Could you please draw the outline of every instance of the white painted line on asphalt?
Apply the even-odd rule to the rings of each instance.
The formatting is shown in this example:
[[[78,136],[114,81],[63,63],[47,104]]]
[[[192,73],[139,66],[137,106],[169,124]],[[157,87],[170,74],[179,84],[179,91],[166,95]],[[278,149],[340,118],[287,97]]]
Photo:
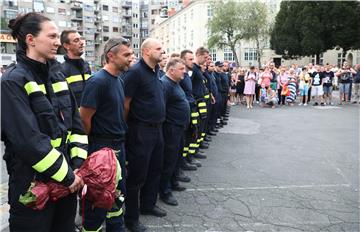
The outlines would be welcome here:
[[[303,188],[327,188],[342,187],[346,187],[348,188],[352,186],[349,184],[331,184],[325,185],[327,184],[323,185],[295,185],[279,186],[251,187],[244,187],[224,188],[188,188],[184,191],[225,191],[244,190],[258,190],[277,189],[284,189]]]
[[[190,224],[171,224],[155,225],[150,225],[146,224],[145,226],[149,228],[173,228],[182,227],[191,228],[195,226],[196,225]]]

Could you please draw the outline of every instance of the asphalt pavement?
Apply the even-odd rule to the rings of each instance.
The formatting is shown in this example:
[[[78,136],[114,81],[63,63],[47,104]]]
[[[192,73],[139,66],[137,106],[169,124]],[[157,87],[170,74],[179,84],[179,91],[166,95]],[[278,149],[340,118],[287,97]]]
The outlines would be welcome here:
[[[208,159],[201,160],[202,164],[198,171],[185,173],[191,177],[192,181],[183,185],[188,189],[183,192],[173,192],[180,204],[176,207],[166,205],[159,200],[157,204],[168,212],[168,216],[163,218],[142,215],[139,220],[148,227],[148,231],[204,232],[247,231],[315,231],[348,231],[352,232],[360,231],[359,218],[359,139],[360,105],[349,104],[340,106],[283,106],[275,109],[261,108],[256,105],[250,111],[244,106],[232,106],[228,125],[221,129],[217,136],[214,136],[209,149],[205,151]],[[2,201],[3,213],[1,210],[2,222],[6,221],[6,205]],[[3,185],[1,195],[7,189]]]

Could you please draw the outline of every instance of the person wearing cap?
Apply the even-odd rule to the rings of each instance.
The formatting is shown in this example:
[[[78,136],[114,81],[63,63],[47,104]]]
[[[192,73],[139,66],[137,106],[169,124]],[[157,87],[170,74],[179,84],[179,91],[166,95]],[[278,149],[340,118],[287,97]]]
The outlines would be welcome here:
[[[134,65],[130,68],[123,78],[125,87],[125,117],[127,118],[128,130],[126,142],[126,152],[128,176],[126,181],[127,197],[125,200],[126,209],[125,216],[125,224],[130,231],[143,231],[147,228],[139,222],[139,214],[150,215],[158,217],[162,217],[166,216],[166,212],[162,209],[156,206],[162,167],[164,143],[162,125],[165,120],[165,103],[163,87],[161,82],[158,77],[159,66],[158,64],[162,59],[162,55],[164,51],[161,44],[158,40],[152,38],[148,38],[141,44],[141,59]]]
[[[109,211],[99,208],[93,208],[91,202],[85,201],[85,216],[84,220],[83,231],[100,231],[103,223],[106,219],[106,232],[124,231],[123,212],[122,208],[126,192],[125,185],[125,149],[124,145],[127,126],[124,117],[124,99],[125,101],[123,82],[120,78],[120,74],[128,69],[132,60],[132,52],[129,41],[121,37],[122,38],[112,38],[107,41],[104,47],[104,57],[106,62],[103,68],[94,74],[87,82],[84,90],[80,108],[80,115],[86,132],[89,138],[89,154],[99,150],[105,147],[109,147],[113,149],[117,155],[122,170],[121,174],[122,178],[119,182],[117,186],[121,193],[119,197],[115,199],[115,206]]]

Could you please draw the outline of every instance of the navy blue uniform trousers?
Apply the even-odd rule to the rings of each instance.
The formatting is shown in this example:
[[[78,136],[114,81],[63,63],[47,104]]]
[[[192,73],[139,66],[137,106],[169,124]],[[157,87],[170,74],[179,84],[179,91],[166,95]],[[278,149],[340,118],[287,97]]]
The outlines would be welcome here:
[[[123,214],[115,216],[109,216],[107,212],[119,212],[121,209],[124,203],[122,199],[116,198],[115,203],[116,207],[114,207],[109,211],[105,209],[101,208],[93,208],[91,202],[85,200],[85,215],[84,226],[86,230],[91,231],[97,231],[101,227],[102,223],[106,220],[106,232],[119,232],[123,231]],[[124,142],[100,142],[92,142],[89,137],[89,150],[88,155],[99,150],[104,147],[108,147],[114,150],[118,159],[119,163],[121,167],[121,176],[122,178],[119,182],[117,187],[121,192],[121,193],[126,200],[126,188],[125,184],[126,180],[125,154],[125,149]]]
[[[162,169],[164,144],[162,126],[138,122],[128,121],[128,130],[126,142],[126,158],[128,162],[127,167],[128,174],[126,183],[127,195],[125,202],[126,209],[125,216],[125,221],[129,223],[138,221],[140,208],[144,210],[150,210],[154,207],[156,203]],[[140,195],[140,207],[139,204],[139,193]]]
[[[165,195],[171,193],[171,180],[174,173],[180,157],[183,143],[184,127],[172,124],[164,123],[163,127],[164,141],[164,153],[163,166],[160,183],[160,195]]]

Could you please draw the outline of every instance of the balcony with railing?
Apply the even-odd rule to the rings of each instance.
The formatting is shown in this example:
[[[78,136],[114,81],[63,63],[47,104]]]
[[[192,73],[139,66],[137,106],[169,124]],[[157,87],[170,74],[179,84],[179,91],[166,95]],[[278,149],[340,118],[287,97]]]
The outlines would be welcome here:
[[[82,21],[83,20],[83,16],[82,13],[81,13],[75,12],[77,13],[72,13],[71,16],[71,20],[74,21]]]
[[[121,6],[126,9],[133,7],[132,6],[132,2],[130,1],[122,1],[122,2]]]
[[[74,2],[70,4],[70,8],[74,10],[81,10],[83,8],[83,4],[79,2]]]

